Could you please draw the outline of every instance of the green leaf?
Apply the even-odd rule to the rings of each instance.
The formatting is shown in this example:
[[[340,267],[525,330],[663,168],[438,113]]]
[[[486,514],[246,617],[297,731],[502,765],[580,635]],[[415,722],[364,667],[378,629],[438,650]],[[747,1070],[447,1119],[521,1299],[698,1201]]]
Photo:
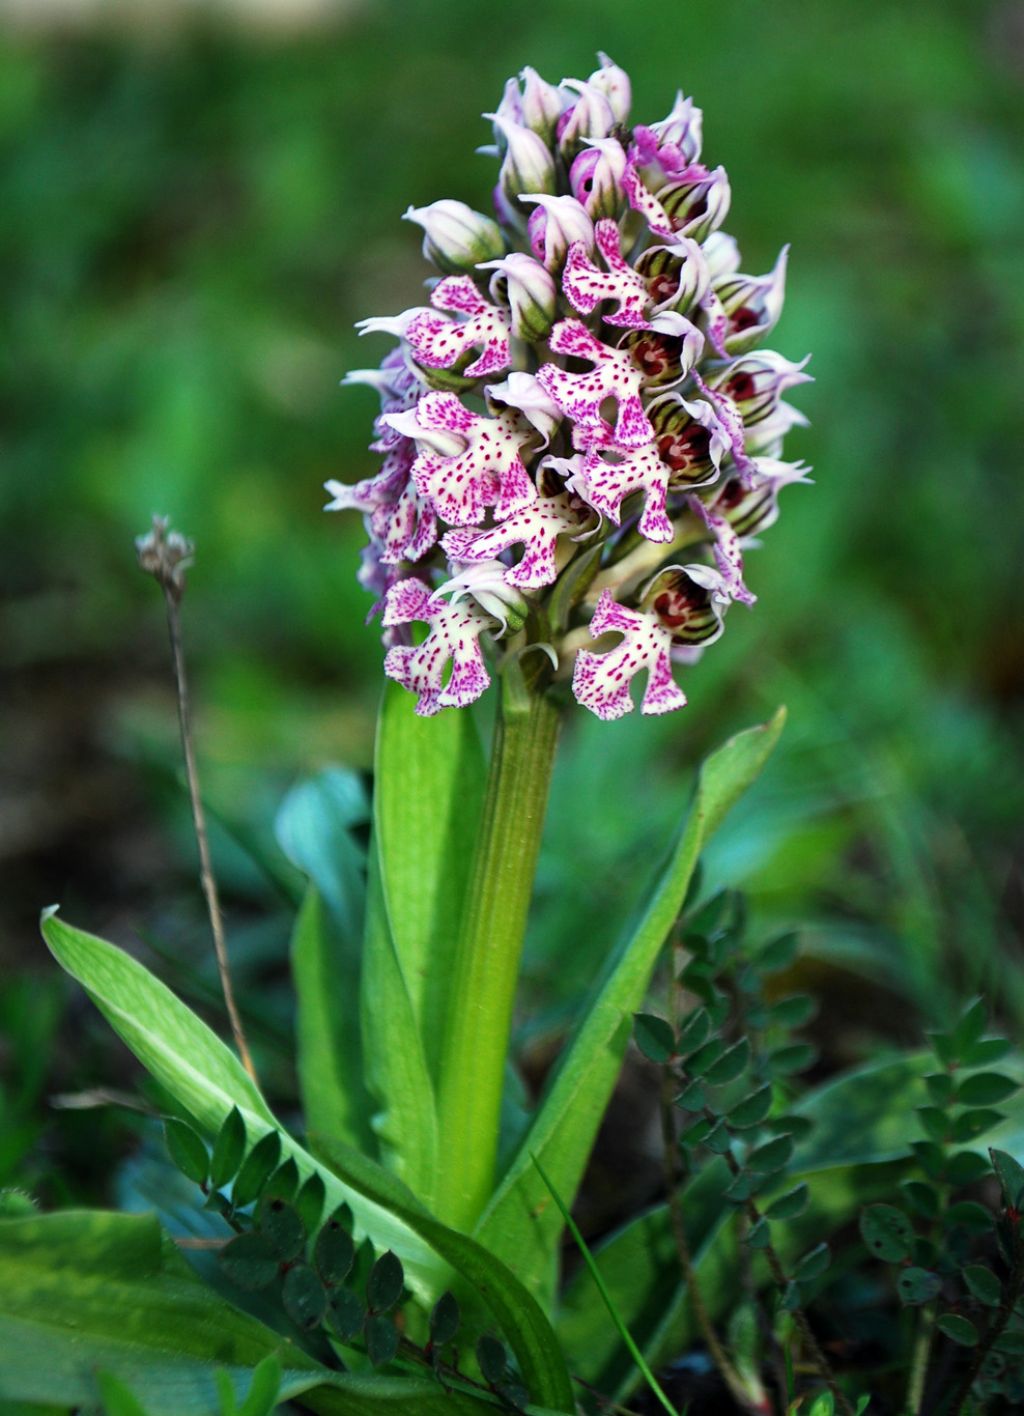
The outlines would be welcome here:
[[[94,1409],[96,1394],[93,1372],[101,1371],[139,1396],[149,1416],[204,1416],[220,1407],[214,1370],[218,1366],[228,1375],[236,1400],[243,1401],[254,1383],[256,1366],[271,1353],[282,1354],[282,1401],[333,1378],[331,1373],[255,1319],[226,1303],[196,1277],[152,1216],[70,1211],[0,1222],[0,1291],[4,1292],[0,1326],[0,1406],[18,1402]]]
[[[944,1106],[951,1100],[955,1086],[953,1078],[948,1072],[928,1074],[924,1079],[932,1103],[939,1107]]]
[[[436,1100],[409,983],[391,930],[380,874],[380,849],[372,841],[361,991],[361,1020],[367,1083],[378,1104],[371,1122],[386,1166],[429,1204],[437,1174],[438,1134]]]
[[[971,1002],[964,1010],[952,1033],[952,1044],[958,1057],[962,1060],[966,1051],[978,1042],[984,1032],[987,1021],[987,1010],[983,999],[979,997]]]
[[[387,1250],[375,1263],[369,1277],[367,1288],[367,1303],[372,1313],[384,1313],[391,1309],[398,1301],[402,1293],[404,1278],[401,1262],[393,1252]]]
[[[685,1088],[675,1099],[675,1105],[686,1111],[695,1112],[700,1110],[705,1106],[707,1099],[706,1090],[702,1082],[693,1082]]]
[[[995,1037],[982,1039],[965,1049],[962,1058],[962,1065],[966,1067],[976,1067],[985,1066],[1003,1059],[1011,1050],[1012,1044],[1006,1038]]]
[[[701,1143],[710,1133],[715,1123],[706,1117],[701,1116],[682,1131],[679,1137],[680,1145],[693,1146]]]
[[[797,954],[799,937],[795,932],[788,932],[777,937],[765,945],[754,958],[757,969],[763,973],[781,972],[792,964]]]
[[[925,1133],[931,1140],[941,1144],[945,1142],[950,1126],[950,1121],[946,1112],[936,1107],[928,1106],[923,1106],[916,1109]]]
[[[1005,1207],[1020,1209],[1024,1194],[1024,1169],[1016,1159],[1006,1152],[995,1148],[990,1148],[989,1155],[1001,1188]]]
[[[242,1162],[246,1140],[245,1125],[238,1107],[234,1105],[217,1134],[210,1163],[210,1178],[214,1187],[219,1188],[235,1177]]]
[[[252,1383],[248,1395],[238,1411],[238,1416],[271,1416],[278,1404],[282,1376],[281,1365],[276,1354],[271,1354],[259,1363],[253,1373]]]
[[[859,1222],[861,1235],[869,1251],[876,1257],[888,1262],[899,1262],[909,1257],[915,1238],[915,1233],[912,1223],[907,1215],[896,1207],[886,1204],[875,1204],[862,1211]]]
[[[57,962],[84,986],[91,999],[147,1069],[203,1127],[215,1134],[233,1105],[273,1127],[274,1119],[258,1089],[234,1054],[167,988],[129,955],[100,939],[69,926],[51,912],[45,912],[41,924],[42,933]]]
[[[453,1340],[458,1331],[460,1323],[460,1312],[457,1300],[451,1292],[445,1292],[438,1300],[430,1314],[430,1335],[432,1344],[437,1347],[443,1347]]]
[[[770,1022],[775,1025],[791,1028],[801,1027],[810,1021],[816,1015],[817,1007],[815,999],[808,994],[796,994],[773,1003],[768,1010]]]
[[[344,1226],[340,1215],[336,1214],[329,1218],[317,1236],[314,1244],[313,1259],[316,1268],[324,1282],[332,1286],[343,1283],[352,1269],[355,1256],[355,1247],[352,1237]]]
[[[369,1120],[374,1106],[363,1082],[363,1070],[358,1019],[358,955],[356,947],[340,934],[340,926],[329,914],[315,886],[310,885],[300,910],[291,939],[291,962],[297,1002],[296,1021],[297,1065],[305,1119],[310,1132],[332,1134],[373,1152],[374,1142]]]
[[[146,1410],[130,1389],[107,1372],[97,1372],[96,1383],[103,1405],[104,1416],[147,1416]],[[233,1392],[228,1378],[228,1390]]]
[[[203,1141],[189,1125],[175,1118],[168,1118],[164,1124],[165,1141],[172,1161],[183,1174],[199,1186],[205,1185],[209,1172],[209,1155]]]
[[[667,1062],[676,1050],[676,1039],[671,1027],[663,1018],[643,1013],[636,1013],[634,1017],[634,1033],[636,1044],[643,1055],[651,1061],[658,1064]]]
[[[247,1291],[258,1291],[268,1287],[274,1282],[280,1272],[280,1258],[269,1238],[261,1233],[254,1231],[240,1234],[229,1241],[219,1253],[219,1260],[224,1271],[234,1284]]]
[[[1006,1075],[993,1072],[980,1072],[967,1077],[960,1085],[956,1093],[956,1099],[959,1104],[970,1106],[989,1106],[1003,1101],[1018,1089],[1018,1083]]]
[[[755,1195],[764,1178],[751,1172],[745,1170],[736,1175],[723,1193],[723,1198],[727,1203],[740,1205],[744,1204]]]
[[[274,1118],[251,1078],[231,1052],[210,1029],[140,964],[112,945],[75,929],[48,912],[41,923],[44,936],[57,961],[88,990],[89,996],[141,1062],[208,1134],[215,1137],[234,1104],[241,1112],[248,1136],[256,1136],[276,1126]],[[422,1295],[442,1287],[444,1268],[425,1242],[381,1207],[350,1189],[284,1132],[278,1132],[282,1148],[295,1159],[301,1175],[319,1172],[332,1208],[348,1200],[357,1220],[379,1247],[401,1250],[410,1287]]]
[[[535,1401],[568,1413],[574,1410],[573,1389],[560,1345],[539,1304],[505,1264],[476,1241],[441,1224],[399,1182],[357,1152],[321,1138],[321,1147],[330,1155],[333,1168],[351,1190],[376,1204],[397,1218],[453,1267],[482,1298],[511,1344],[518,1367]]]
[[[504,1378],[508,1365],[508,1358],[506,1350],[502,1342],[490,1335],[484,1334],[479,1339],[476,1345],[477,1361],[484,1379],[492,1385],[496,1385]]]
[[[725,1042],[718,1038],[713,1038],[686,1059],[685,1068],[688,1075],[697,1078],[703,1078],[706,1073],[725,1052]]]
[[[748,1129],[761,1124],[767,1116],[772,1106],[772,1089],[770,1085],[765,1085],[741,1100],[728,1114],[727,1120],[731,1127],[738,1130]]]
[[[975,1139],[988,1132],[1006,1118],[1004,1113],[988,1108],[981,1108],[967,1111],[957,1117],[952,1127],[952,1140],[959,1143]]]
[[[368,821],[370,808],[362,782],[355,772],[332,768],[293,788],[282,804],[275,823],[279,845],[296,867],[311,881],[294,927],[291,945],[292,969],[297,999],[296,1032],[298,1073],[307,1129],[318,1134],[330,1134],[373,1153],[374,1141],[369,1121],[374,1107],[365,1085],[359,1019],[360,960],[366,905],[366,850],[355,832]]]
[[[717,1154],[726,1154],[731,1148],[732,1140],[731,1135],[724,1121],[718,1121],[703,1139],[703,1145]]]
[[[274,1197],[260,1205],[259,1232],[264,1235],[281,1261],[290,1262],[297,1258],[304,1249],[307,1235],[304,1224],[294,1207],[278,1197]]]
[[[700,851],[731,807],[757,777],[781,733],[785,715],[781,709],[767,725],[737,735],[707,759],[700,773],[695,798],[669,862],[656,887],[646,894],[645,910],[637,926],[610,957],[572,1037],[549,1078],[532,1123],[474,1233],[483,1245],[511,1266],[531,1289],[550,1303],[554,1294],[560,1215],[548,1202],[547,1190],[533,1166],[536,1155],[559,1193],[571,1204],[620,1070],[630,1034],[630,1018],[642,1005],[651,975],[669,933],[679,914]],[[528,1382],[535,1401],[536,1389]]]
[[[704,1075],[705,1082],[712,1085],[723,1085],[736,1080],[748,1068],[750,1057],[750,1045],[748,1039],[743,1038],[723,1053],[721,1057],[708,1068]]]
[[[275,1129],[263,1135],[246,1158],[234,1183],[232,1197],[236,1206],[243,1207],[257,1199],[279,1162],[282,1148],[280,1135]]]
[[[994,1273],[984,1265],[967,1265],[961,1273],[967,1286],[972,1295],[985,1306],[996,1307],[1002,1300],[1002,1285]]]
[[[778,1220],[786,1220],[796,1218],[806,1209],[809,1197],[809,1187],[804,1181],[778,1198],[766,1207],[765,1214],[769,1219]]]
[[[794,1269],[792,1275],[793,1280],[799,1282],[808,1282],[814,1280],[826,1271],[831,1261],[831,1253],[828,1243],[819,1243],[799,1260]]]
[[[399,1345],[399,1335],[394,1323],[390,1318],[382,1315],[371,1315],[366,1319],[365,1334],[368,1355],[374,1367],[379,1367],[389,1362],[396,1356]]]
[[[448,1008],[455,935],[478,832],[486,782],[487,763],[474,717],[469,713],[442,713],[430,718],[416,714],[414,697],[391,681],[385,687],[378,720],[375,755],[374,826],[383,897],[395,954],[430,1071],[435,1074],[441,1051],[442,1029]],[[384,1016],[370,1033],[384,1046],[394,1046],[391,1020]]]
[[[972,1151],[961,1151],[948,1158],[945,1167],[945,1178],[956,1187],[965,1186],[973,1183],[989,1173],[989,1167],[980,1155]]]
[[[989,1232],[993,1223],[993,1215],[982,1205],[977,1204],[976,1199],[963,1199],[955,1205],[951,1205],[942,1216],[942,1222],[947,1230],[956,1226],[978,1235]]]
[[[897,1279],[897,1289],[900,1300],[906,1306],[923,1305],[933,1300],[941,1290],[942,1282],[938,1274],[918,1266],[910,1266],[901,1270]]]
[[[281,1294],[283,1305],[290,1319],[304,1332],[316,1328],[325,1316],[327,1305],[327,1296],[320,1280],[307,1264],[295,1264],[285,1273]]]
[[[295,1206],[307,1233],[314,1233],[318,1228],[322,1216],[326,1198],[326,1187],[319,1173],[312,1173],[302,1184],[295,1198]]]
[[[979,1338],[978,1330],[971,1321],[959,1315],[951,1313],[947,1313],[940,1316],[937,1320],[937,1327],[946,1335],[959,1345],[971,1347],[977,1345]]]
[[[366,1316],[365,1306],[360,1298],[348,1289],[338,1289],[331,1293],[329,1308],[328,1319],[342,1341],[349,1341],[362,1331]]]
[[[685,1056],[697,1050],[707,1039],[711,1026],[711,1021],[706,1008],[701,1007],[693,1011],[687,1018],[680,1032],[677,1042],[678,1051],[681,1056]]]
[[[774,1049],[769,1055],[768,1062],[772,1074],[778,1076],[788,1076],[797,1074],[808,1069],[817,1058],[817,1049],[810,1043],[799,1043]]]
[[[747,1158],[746,1165],[753,1171],[766,1174],[770,1174],[782,1169],[790,1162],[794,1149],[794,1144],[791,1136],[783,1135],[761,1145],[754,1149]]]
[[[281,1199],[289,1203],[295,1199],[299,1186],[299,1177],[298,1168],[294,1157],[288,1156],[282,1164],[275,1169],[263,1187],[261,1193],[261,1203],[266,1203],[273,1199]]]
[[[766,1248],[771,1241],[771,1231],[768,1219],[762,1215],[745,1234],[744,1239],[749,1248],[756,1250]]]
[[[994,1342],[993,1349],[997,1352],[1019,1357],[1024,1355],[1024,1331],[1018,1330],[1009,1330],[1002,1333]]]

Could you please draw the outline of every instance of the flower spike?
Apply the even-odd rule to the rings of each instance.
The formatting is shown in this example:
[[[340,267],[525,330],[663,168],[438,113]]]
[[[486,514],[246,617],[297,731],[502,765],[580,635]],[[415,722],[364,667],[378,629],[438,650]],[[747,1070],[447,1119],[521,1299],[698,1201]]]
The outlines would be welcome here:
[[[591,76],[551,85],[529,67],[505,84],[491,119],[493,217],[447,198],[405,213],[423,228],[423,253],[441,272],[421,306],[360,322],[361,333],[388,333],[397,344],[376,369],[355,371],[345,382],[371,386],[380,398],[370,450],[376,459],[350,485],[328,481],[329,509],[359,511],[368,536],[358,577],[383,613],[386,673],[415,693],[421,715],[473,702],[488,686],[482,636],[506,637],[498,672],[529,657],[531,689],[571,676],[577,702],[605,720],[633,710],[632,680],[642,672],[641,712],[666,713],[687,701],[673,675],[719,637],[729,605],[756,603],[745,579],[744,555],[778,516],[781,487],[808,479],[802,463],[785,461],[785,435],[807,421],[783,396],[809,378],[801,364],[759,346],[781,315],[788,247],[767,276],[746,276],[737,242],[721,228],[731,203],[728,175],[702,158],[702,111],[680,91],[667,117],[646,124],[631,118],[632,86],[626,72],[603,54]],[[685,565],[664,565],[672,548],[683,546],[694,559]]]

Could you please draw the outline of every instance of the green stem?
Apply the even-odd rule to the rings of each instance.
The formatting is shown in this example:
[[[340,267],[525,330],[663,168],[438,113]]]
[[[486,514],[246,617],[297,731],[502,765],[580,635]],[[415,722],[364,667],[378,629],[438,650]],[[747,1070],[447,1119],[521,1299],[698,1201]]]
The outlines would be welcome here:
[[[508,1045],[521,951],[542,832],[559,723],[559,711],[545,693],[528,691],[515,668],[505,678],[478,841],[455,953],[449,1011],[443,1045],[438,1097],[440,1145],[437,1203],[441,1219],[468,1232],[479,1217],[493,1189]]]

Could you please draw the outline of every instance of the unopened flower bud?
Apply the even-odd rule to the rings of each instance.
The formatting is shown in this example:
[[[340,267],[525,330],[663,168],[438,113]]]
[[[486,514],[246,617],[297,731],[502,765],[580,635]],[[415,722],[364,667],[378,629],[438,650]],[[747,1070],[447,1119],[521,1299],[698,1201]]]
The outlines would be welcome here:
[[[566,161],[570,161],[581,146],[589,140],[607,138],[616,125],[616,116],[609,97],[596,85],[575,80],[564,80],[561,86],[562,90],[579,95],[571,106],[560,118],[556,129],[559,149]]]
[[[499,260],[480,263],[480,268],[495,271],[489,284],[492,299],[506,303],[511,310],[513,335],[529,342],[539,342],[547,337],[555,318],[557,307],[557,289],[553,278],[542,264],[521,252],[514,252]]]
[[[738,271],[741,259],[738,245],[735,238],[722,231],[714,231],[704,241],[701,248],[712,281],[717,281],[720,277]]]
[[[524,125],[535,133],[548,145],[552,143],[557,122],[564,106],[563,97],[558,88],[548,83],[530,66],[522,70],[518,80],[514,78],[507,80],[502,100],[497,111],[499,116]]]
[[[471,271],[480,261],[498,257],[506,247],[500,227],[493,219],[475,211],[463,202],[452,199],[443,199],[421,208],[408,208],[403,218],[417,222],[424,230],[423,254],[441,269],[452,274]]]
[[[685,98],[679,90],[672,111],[666,118],[649,126],[656,135],[660,145],[676,148],[687,163],[696,162],[701,155],[703,111],[694,105],[692,98]]]
[[[528,235],[534,255],[552,272],[562,268],[570,245],[581,241],[590,253],[594,249],[594,226],[591,217],[575,197],[532,194],[520,197],[521,202],[536,204],[528,220]]]
[[[504,153],[499,176],[499,187],[509,201],[513,201],[523,193],[547,193],[555,190],[555,168],[553,155],[541,137],[529,128],[497,114],[488,114],[494,123],[497,132],[504,141]]]
[[[591,75],[588,81],[589,85],[601,91],[607,97],[616,121],[624,123],[629,115],[631,104],[631,85],[628,75],[604,53],[600,51],[599,56],[601,67]]]
[[[193,543],[177,532],[170,530],[169,518],[154,515],[151,528],[147,534],[136,538],[135,543],[139,566],[144,572],[153,576],[165,591],[177,603],[182,597],[185,586],[185,571],[192,562],[194,550]]]
[[[626,155],[618,140],[611,138],[593,139],[574,160],[570,170],[569,179],[573,194],[593,219],[608,218],[617,219],[625,200],[622,178],[626,168]]]

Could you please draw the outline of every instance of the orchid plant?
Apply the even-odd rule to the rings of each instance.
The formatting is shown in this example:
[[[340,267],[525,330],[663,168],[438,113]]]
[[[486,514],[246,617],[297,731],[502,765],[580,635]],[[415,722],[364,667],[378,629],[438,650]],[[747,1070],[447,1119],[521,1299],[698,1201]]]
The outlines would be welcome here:
[[[347,376],[381,398],[371,446],[381,465],[354,486],[330,481],[328,509],[361,512],[368,536],[360,572],[386,647],[371,804],[357,775],[334,770],[292,790],[278,817],[278,842],[308,884],[292,941],[301,1126],[283,1126],[265,1097],[233,992],[189,724],[179,612],[192,548],[160,521],[138,547],[167,604],[202,874],[236,1053],[131,956],[45,911],[44,938],[156,1082],[170,1156],[202,1203],[203,1228],[170,1237],[156,1215],[34,1214],[9,1201],[0,1236],[11,1359],[0,1372],[0,1398],[138,1416],[268,1412],[281,1399],[324,1413],[618,1410],[642,1378],[663,1410],[675,1410],[654,1372],[693,1334],[705,1342],[735,1403],[749,1412],[790,1409],[794,1350],[803,1355],[820,1410],[852,1411],[803,1312],[829,1260],[820,1230],[838,1218],[801,1178],[824,1170],[841,1179],[894,1156],[879,1100],[920,1084],[921,1059],[861,1070],[797,1098],[788,1079],[809,1064],[806,999],[771,1000],[760,981],[791,961],[791,939],[745,944],[741,908],[719,896],[701,904],[694,875],[703,846],[772,752],[784,715],[733,738],[705,761],[676,839],[600,973],[532,1110],[515,1105],[510,1027],[560,722],[580,708],[605,721],[680,710],[687,700],[677,677],[720,637],[731,605],[753,606],[743,554],[778,516],[780,491],[809,470],[782,457],[785,434],[806,420],[783,396],[808,378],[804,364],[759,347],[781,316],[787,251],[767,276],[742,275],[737,243],[722,230],[731,199],[726,173],[701,161],[701,112],[681,94],[663,121],[631,125],[629,77],[605,56],[590,79],[551,85],[530,69],[508,84],[491,121],[499,167],[491,217],[449,198],[409,212],[435,271],[426,304],[360,327],[397,341],[376,367]],[[558,1258],[570,1210],[635,1027],[639,1049],[662,1072],[667,1204],[627,1226],[563,1289]],[[928,1261],[905,1216],[898,1225],[876,1204],[865,1221],[884,1259]],[[1018,1298],[1024,1269],[1013,1221],[1006,1240],[1010,1278],[976,1278],[991,1304]],[[807,1140],[812,1123],[837,1112],[863,1118],[855,1139]],[[993,1112],[943,1123],[943,1138],[971,1145],[1003,1116]],[[781,1373],[774,1407],[752,1353],[767,1326]],[[974,1013],[946,1049],[997,1056]],[[1006,1206],[1016,1206],[1024,1180],[1007,1154],[995,1152]],[[1001,1310],[979,1339],[996,1353],[1019,1325]],[[956,1184],[934,1144],[927,1172],[947,1203]],[[669,1003],[652,1014],[643,1005],[661,964]],[[777,1296],[754,1316],[757,1262]],[[932,1302],[942,1285],[925,1277],[906,1301]],[[494,678],[490,753],[480,735]],[[979,1328],[942,1318],[955,1342]],[[940,1077],[943,1107],[961,1095]],[[736,1304],[724,1340],[714,1324]],[[963,1389],[986,1376],[978,1359]]]

